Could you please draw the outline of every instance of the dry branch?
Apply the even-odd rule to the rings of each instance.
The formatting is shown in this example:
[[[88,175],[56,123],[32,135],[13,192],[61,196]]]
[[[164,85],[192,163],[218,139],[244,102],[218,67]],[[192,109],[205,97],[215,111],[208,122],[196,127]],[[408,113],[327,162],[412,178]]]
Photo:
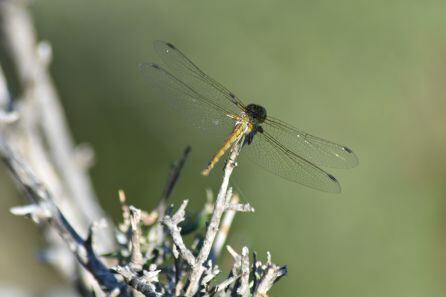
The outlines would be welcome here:
[[[17,0],[0,0],[0,15],[2,39],[8,48],[22,88],[22,96],[13,101],[9,94],[8,85],[0,66],[0,157],[24,194],[28,204],[10,209],[13,214],[30,217],[33,221],[42,226],[49,245],[47,259],[69,280],[76,280],[79,294],[101,296],[251,296],[265,296],[275,282],[286,273],[286,267],[280,267],[272,263],[269,255],[265,265],[258,261],[255,255],[250,266],[249,249],[245,246],[239,254],[228,246],[229,253],[234,257],[234,264],[228,277],[217,284],[216,278],[220,271],[216,261],[223,247],[236,212],[253,212],[254,208],[249,203],[243,204],[228,185],[244,140],[240,138],[233,146],[224,169],[223,179],[214,203],[208,202],[197,216],[201,220],[208,220],[205,229],[199,224],[189,224],[186,213],[187,199],[183,202],[176,212],[167,206],[190,151],[189,146],[171,169],[158,206],[154,211],[148,212],[127,204],[123,190],[119,192],[124,221],[116,228],[110,224],[95,233],[99,220],[106,217],[95,196],[87,172],[91,151],[77,148],[72,141],[56,91],[48,72],[52,52],[49,43],[36,41],[33,25],[26,6],[28,2]],[[184,238],[186,229],[196,236],[192,245],[188,247]],[[55,250],[64,252],[61,259],[56,256]],[[93,245],[93,234],[97,238]]]
[[[110,273],[108,269],[98,258],[93,250],[93,230],[91,227],[88,236],[85,241],[68,221],[64,215],[59,209],[50,193],[43,184],[11,149],[7,143],[5,143],[3,138],[0,138],[0,155],[2,160],[16,180],[31,204],[18,208],[13,208],[12,212],[17,215],[26,215],[32,217],[36,223],[43,223],[56,232],[64,241],[77,260],[79,264],[92,274],[98,282],[105,293],[109,293],[117,289],[122,293],[118,296],[127,296],[125,287],[117,281],[115,277]]]

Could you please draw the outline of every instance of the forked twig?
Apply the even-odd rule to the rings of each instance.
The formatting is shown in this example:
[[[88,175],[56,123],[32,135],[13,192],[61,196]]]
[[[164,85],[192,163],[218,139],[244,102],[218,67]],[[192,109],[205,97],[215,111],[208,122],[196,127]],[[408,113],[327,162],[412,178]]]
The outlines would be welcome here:
[[[242,145],[241,139],[235,143],[231,149],[229,157],[224,169],[224,174],[221,186],[217,196],[214,208],[205,236],[202,247],[196,259],[196,262],[192,269],[189,280],[189,285],[186,291],[186,297],[192,296],[196,293],[200,279],[204,271],[203,263],[208,259],[215,238],[217,234],[222,216],[226,209],[227,194],[230,178],[233,171],[237,164],[236,160],[241,150]]]

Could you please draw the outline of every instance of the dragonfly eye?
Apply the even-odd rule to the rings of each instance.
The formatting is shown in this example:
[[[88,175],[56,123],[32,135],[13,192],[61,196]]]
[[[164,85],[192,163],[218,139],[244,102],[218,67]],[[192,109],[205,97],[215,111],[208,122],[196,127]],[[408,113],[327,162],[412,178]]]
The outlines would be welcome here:
[[[259,105],[255,104],[250,104],[246,106],[246,112],[250,117],[250,118],[254,120],[258,123],[263,123],[265,120],[267,116],[267,113],[265,108]]]

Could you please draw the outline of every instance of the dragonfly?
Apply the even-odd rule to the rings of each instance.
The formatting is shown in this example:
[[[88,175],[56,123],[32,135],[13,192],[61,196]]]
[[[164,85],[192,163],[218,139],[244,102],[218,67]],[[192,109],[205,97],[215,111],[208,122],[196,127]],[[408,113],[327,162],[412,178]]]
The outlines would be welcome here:
[[[300,130],[285,122],[269,115],[264,107],[258,104],[246,104],[236,95],[204,72],[197,66],[181,51],[171,43],[159,40],[154,42],[154,49],[165,64],[166,68],[154,63],[144,63],[139,66],[150,87],[159,91],[159,97],[168,102],[189,120],[201,127],[229,127],[229,135],[202,172],[205,176],[209,175],[222,156],[236,144],[241,144],[242,150],[241,155],[245,154],[256,163],[265,169],[287,180],[307,186],[311,188],[327,192],[340,192],[341,188],[337,179],[320,167],[339,168],[352,168],[358,164],[358,158],[350,148],[312,135]]]

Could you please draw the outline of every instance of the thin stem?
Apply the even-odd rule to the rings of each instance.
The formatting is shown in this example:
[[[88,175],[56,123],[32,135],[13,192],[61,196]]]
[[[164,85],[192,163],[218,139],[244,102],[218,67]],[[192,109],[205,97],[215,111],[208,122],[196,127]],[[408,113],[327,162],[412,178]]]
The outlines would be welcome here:
[[[236,160],[240,152],[242,145],[240,138],[233,146],[231,149],[230,155],[224,169],[224,174],[222,183],[218,194],[216,200],[212,216],[210,220],[202,247],[196,259],[196,263],[193,267],[189,280],[189,285],[186,291],[186,297],[189,297],[194,295],[198,289],[198,285],[201,277],[205,269],[203,265],[208,258],[213,244],[218,231],[221,219],[226,209],[227,192],[231,175],[236,165]]]

